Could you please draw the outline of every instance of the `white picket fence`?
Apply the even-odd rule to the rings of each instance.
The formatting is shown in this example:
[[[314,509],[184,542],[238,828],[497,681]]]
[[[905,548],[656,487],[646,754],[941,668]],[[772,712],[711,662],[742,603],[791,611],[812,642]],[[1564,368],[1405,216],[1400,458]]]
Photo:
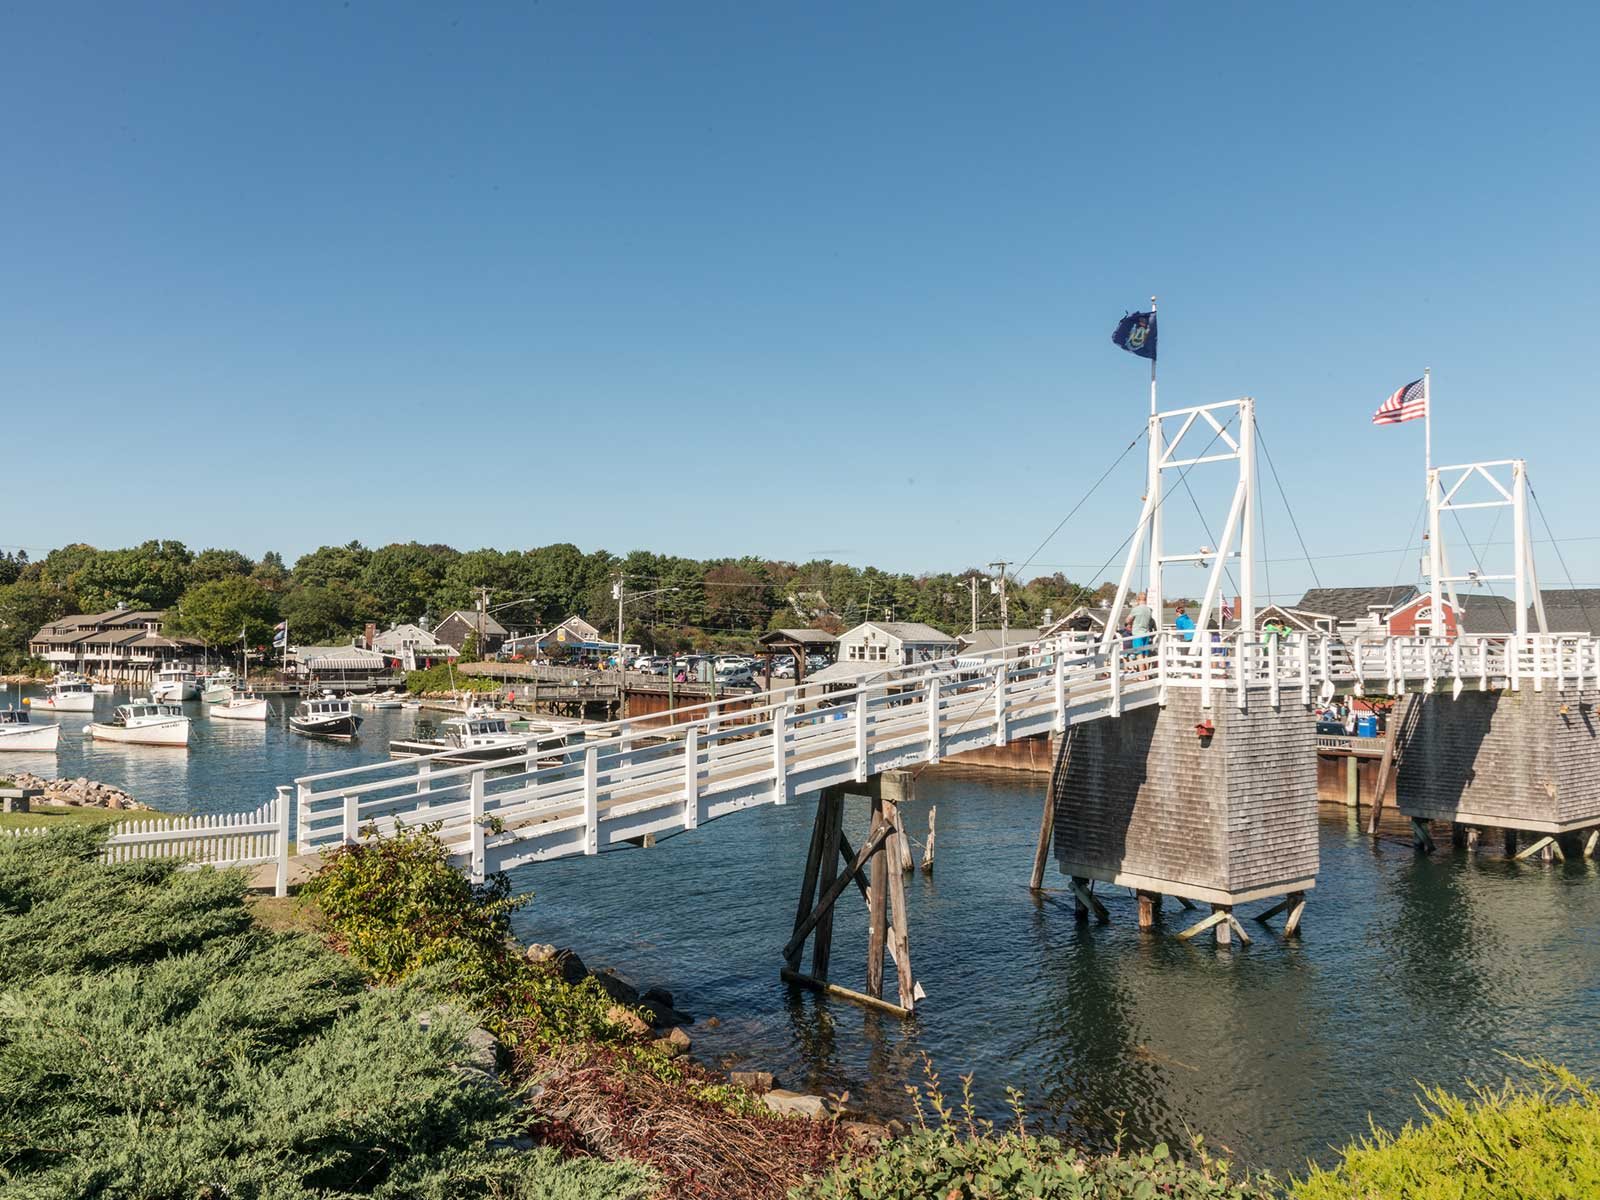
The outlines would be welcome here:
[[[132,818],[114,823],[101,851],[101,862],[118,863],[167,858],[177,858],[193,866],[250,866],[268,864],[276,865],[275,896],[286,896],[290,839],[290,804],[285,787],[271,800],[251,812],[160,818]],[[26,837],[48,832],[40,826],[0,831],[11,838]]]

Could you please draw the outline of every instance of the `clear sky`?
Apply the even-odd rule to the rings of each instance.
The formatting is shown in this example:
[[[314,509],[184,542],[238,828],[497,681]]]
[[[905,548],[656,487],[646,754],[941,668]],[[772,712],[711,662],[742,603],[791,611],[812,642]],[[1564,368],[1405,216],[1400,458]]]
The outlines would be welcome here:
[[[411,540],[511,548],[568,539],[585,548],[838,559],[916,572],[1027,557],[1139,429],[1148,403],[1146,365],[1109,344],[1116,319],[1160,294],[1163,403],[1258,397],[1260,425],[1324,582],[1383,583],[1416,575],[1403,546],[1421,497],[1421,424],[1375,429],[1369,415],[1389,391],[1433,367],[1437,459],[1522,456],[1577,581],[1600,584],[1595,354],[1600,105],[1593,60],[1600,24],[1592,7],[1476,5],[352,3],[10,5],[0,17],[0,380],[11,494],[0,542],[33,550],[75,540],[115,546],[157,536],[294,556],[323,542]],[[1136,452],[1029,567],[1084,577],[1113,554],[1137,516],[1142,452]],[[1263,464],[1271,589],[1297,595],[1310,576]],[[1540,547],[1544,583],[1565,582],[1552,552]]]

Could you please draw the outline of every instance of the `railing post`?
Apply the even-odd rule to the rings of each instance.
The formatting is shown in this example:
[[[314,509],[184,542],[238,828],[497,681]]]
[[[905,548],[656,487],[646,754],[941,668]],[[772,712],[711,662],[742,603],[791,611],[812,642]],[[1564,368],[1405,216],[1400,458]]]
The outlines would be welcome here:
[[[1054,699],[1055,715],[1054,728],[1057,733],[1064,733],[1066,729],[1066,658],[1063,644],[1057,641],[1054,659]]]
[[[1268,668],[1270,680],[1270,692],[1271,704],[1274,709],[1279,707],[1281,698],[1280,691],[1279,662],[1281,636],[1269,636],[1267,642],[1267,650]]]
[[[299,840],[303,843],[308,842],[310,826],[310,804],[311,792],[309,786],[303,783],[296,783],[296,787],[297,827],[299,834]]]
[[[1542,641],[1537,635],[1529,634],[1528,640],[1532,662],[1534,687],[1535,692],[1542,692],[1544,679],[1546,674]]]
[[[928,681],[927,716],[927,732],[928,742],[926,757],[928,764],[937,763],[942,755],[940,720],[941,690],[941,682],[937,676],[931,676]]]
[[[1302,706],[1309,708],[1311,704],[1310,641],[1310,633],[1301,633],[1298,638],[1299,644],[1301,699]]]
[[[787,726],[789,707],[786,702],[778,706],[771,715],[772,725],[774,768],[774,805],[785,805],[788,799],[787,766]]]
[[[279,898],[286,896],[289,869],[290,801],[291,788],[287,785],[277,787],[275,818],[276,823],[274,851],[276,863],[274,895]]]
[[[699,821],[699,809],[698,728],[691,725],[685,732],[684,738],[685,756],[685,786],[683,820],[685,829],[697,829]]]
[[[1322,680],[1332,683],[1333,675],[1331,659],[1331,638],[1326,635],[1319,635],[1318,639],[1319,653],[1319,663]]]
[[[1120,640],[1113,640],[1107,652],[1109,666],[1110,698],[1108,715],[1115,717],[1121,715],[1122,677],[1122,650]]]
[[[996,672],[994,690],[994,718],[995,724],[994,745],[1004,747],[1007,743],[1006,694],[1008,673],[1006,663],[1002,660],[996,664]]]
[[[855,779],[858,783],[867,779],[867,708],[868,698],[866,686],[862,685],[857,692],[854,730],[855,742]]]
[[[1203,639],[1200,646],[1200,700],[1202,708],[1211,708],[1211,675],[1213,662],[1211,641],[1208,633],[1204,630],[1200,630],[1197,635]]]
[[[415,791],[420,795],[430,790],[431,786],[432,760],[427,758],[420,758],[418,764],[417,781]]]
[[[359,796],[347,794],[342,797],[343,824],[342,833],[344,844],[353,844],[359,840]]]
[[[1235,662],[1234,686],[1236,707],[1241,711],[1245,710],[1247,705],[1248,673],[1249,669],[1247,659],[1251,648],[1246,634],[1241,630],[1236,642],[1234,658]]]
[[[478,769],[471,773],[469,787],[470,878],[473,883],[483,883],[485,876],[485,809],[484,770]]]
[[[1508,681],[1512,690],[1520,690],[1521,668],[1519,639],[1514,635],[1510,635],[1504,644],[1504,650]]]
[[[585,751],[583,774],[585,827],[584,854],[592,856],[598,854],[598,747],[591,745]]]

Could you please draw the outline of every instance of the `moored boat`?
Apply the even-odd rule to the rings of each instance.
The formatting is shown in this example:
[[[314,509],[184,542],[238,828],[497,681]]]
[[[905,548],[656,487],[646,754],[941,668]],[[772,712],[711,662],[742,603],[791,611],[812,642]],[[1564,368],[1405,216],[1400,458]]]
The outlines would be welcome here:
[[[111,721],[90,723],[83,731],[97,740],[139,745],[177,747],[187,747],[190,730],[190,719],[176,703],[151,700],[134,700],[117,708]]]
[[[248,692],[233,693],[230,688],[230,694],[225,701],[212,704],[208,709],[209,716],[216,719],[255,721],[265,722],[268,718],[268,700],[263,696]]]
[[[303,699],[289,719],[291,729],[303,735],[350,741],[356,736],[362,719],[353,713],[350,699],[328,696]]]
[[[114,694],[116,684],[110,682],[96,681],[91,684],[92,693],[99,695],[103,694],[106,695]]]
[[[61,727],[55,723],[32,725],[29,712],[24,709],[8,708],[0,711],[0,751],[29,751],[53,753],[57,748]]]
[[[158,701],[180,701],[197,699],[200,694],[200,687],[192,668],[185,666],[170,666],[160,671],[155,682],[151,686],[151,698]]]
[[[233,697],[236,677],[230,668],[224,667],[215,673],[199,682],[201,687],[200,699],[207,704],[220,704]]]
[[[443,737],[391,741],[389,748],[391,758],[439,754],[446,762],[473,761],[509,757],[526,753],[530,745],[529,737],[511,732],[505,719],[498,716],[459,716],[442,721]]]
[[[94,693],[91,685],[80,677],[72,676],[60,676],[49,685],[45,696],[28,701],[29,707],[40,713],[92,712],[94,705]]]

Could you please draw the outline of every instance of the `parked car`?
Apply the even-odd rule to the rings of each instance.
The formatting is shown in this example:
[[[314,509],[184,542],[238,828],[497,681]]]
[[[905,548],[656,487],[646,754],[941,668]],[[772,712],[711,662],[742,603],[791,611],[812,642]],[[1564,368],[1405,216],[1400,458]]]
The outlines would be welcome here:
[[[668,671],[668,663],[666,659],[653,656],[642,656],[634,662],[634,670],[644,674],[655,676],[665,675]]]
[[[787,656],[773,658],[771,669],[771,673],[774,678],[794,678],[796,673],[796,664],[794,658]]]
[[[749,666],[742,663],[731,663],[716,669],[715,676],[718,685],[727,686],[754,686],[754,676]]]

